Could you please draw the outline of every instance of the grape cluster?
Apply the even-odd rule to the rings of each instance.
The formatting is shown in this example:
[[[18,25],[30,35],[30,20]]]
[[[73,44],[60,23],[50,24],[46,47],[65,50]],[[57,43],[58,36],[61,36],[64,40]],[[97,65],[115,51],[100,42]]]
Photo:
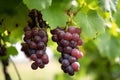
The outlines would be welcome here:
[[[48,36],[46,30],[43,28],[40,29],[40,28],[35,27],[31,29],[30,27],[25,27],[24,30],[25,33],[24,36],[25,34],[24,39],[25,43],[22,43],[22,49],[20,50],[24,51],[27,56],[31,58],[31,60],[35,61],[31,64],[31,68],[35,70],[36,69],[39,67],[40,68],[44,68],[45,64],[47,64],[49,62],[48,57],[48,55],[46,53],[46,48],[48,40]]]
[[[49,61],[48,56],[46,52],[46,48],[48,40],[48,36],[46,30],[47,26],[48,26],[44,20],[43,21],[42,15],[38,10],[34,9],[30,11],[28,16],[31,18],[31,21],[28,21],[28,26],[24,28],[24,34],[25,32],[24,36],[25,34],[24,39],[25,43],[20,44],[22,45],[21,51],[22,50],[24,52],[27,57],[31,57],[29,58],[34,61],[31,65],[31,67],[34,71],[35,70],[39,67],[40,68],[44,68],[45,64],[48,64]]]
[[[1,45],[0,43],[0,56],[5,56],[6,54],[6,49],[5,45]]]
[[[69,26],[67,30],[57,27],[56,29],[51,30],[51,32],[52,36],[53,34],[52,39],[55,43],[56,41],[58,45],[57,48],[57,50],[62,53],[60,59],[59,57],[59,62],[62,64],[61,67],[64,72],[67,73],[72,76],[72,74],[73,76],[75,72],[79,70],[80,64],[79,65],[78,60],[80,57],[81,59],[83,55],[82,52],[79,51],[78,46],[80,46],[84,43],[83,42],[80,37],[81,30],[80,28],[76,28],[73,26]]]

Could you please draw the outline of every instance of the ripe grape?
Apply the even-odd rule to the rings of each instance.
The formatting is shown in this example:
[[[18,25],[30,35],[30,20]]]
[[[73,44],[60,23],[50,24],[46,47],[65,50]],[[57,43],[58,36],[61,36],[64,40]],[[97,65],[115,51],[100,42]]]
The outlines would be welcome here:
[[[74,71],[78,71],[79,70],[80,64],[77,62],[75,62],[71,64],[72,67]]]
[[[34,71],[35,70],[38,68],[38,65],[35,64],[37,63],[33,62],[31,65],[31,67]]]
[[[35,49],[37,46],[35,42],[31,41],[29,44],[29,46],[31,49]]]
[[[37,58],[41,58],[43,55],[44,54],[46,53],[42,50],[37,50],[36,53]]]
[[[66,67],[70,65],[69,61],[67,59],[63,59],[65,60],[62,60],[62,65]]]
[[[36,54],[33,54],[29,57],[34,61],[38,60],[37,59],[37,58]]]
[[[72,34],[68,32],[66,32],[64,36],[64,39],[67,40],[71,40],[72,38]]]
[[[49,60],[48,62],[48,55],[46,54],[44,54],[41,59],[42,59],[42,60],[44,64],[48,64]]]
[[[44,49],[45,45],[43,42],[39,42],[37,45],[37,48],[40,50]]]

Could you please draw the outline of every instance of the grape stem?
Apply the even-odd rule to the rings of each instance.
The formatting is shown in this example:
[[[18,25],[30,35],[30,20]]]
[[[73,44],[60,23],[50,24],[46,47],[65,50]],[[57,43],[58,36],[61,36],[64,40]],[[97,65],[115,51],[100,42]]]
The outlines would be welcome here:
[[[11,80],[11,78],[8,72],[7,72],[8,60],[9,59],[4,59],[6,60],[1,60],[3,67],[3,72],[5,76],[5,80]]]
[[[76,22],[72,19],[77,15],[77,14],[85,5],[86,4],[82,4],[81,6],[76,12],[72,13],[70,11],[71,8],[66,11],[68,16],[69,16],[69,18],[67,22],[66,21],[66,25],[65,29],[67,30],[68,26],[72,24],[72,25],[76,25],[77,26]]]
[[[80,10],[85,6],[84,2],[79,9],[75,12],[73,14],[74,18]]]
[[[19,80],[21,80],[21,77],[15,64],[13,60],[10,58],[11,61],[16,72]]]
[[[37,16],[37,10],[35,10],[35,19],[36,25],[39,29],[40,28]]]

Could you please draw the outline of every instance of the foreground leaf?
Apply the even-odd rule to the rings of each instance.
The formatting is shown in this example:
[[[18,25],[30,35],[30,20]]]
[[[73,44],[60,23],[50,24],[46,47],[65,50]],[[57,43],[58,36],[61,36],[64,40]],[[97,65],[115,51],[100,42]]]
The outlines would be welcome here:
[[[82,32],[83,36],[87,37],[85,38],[93,37],[97,34],[95,33],[100,33],[105,31],[104,28],[104,21],[103,20],[96,11],[91,10],[87,13],[89,14],[84,14],[83,12],[79,12],[74,19],[77,24],[82,28]]]

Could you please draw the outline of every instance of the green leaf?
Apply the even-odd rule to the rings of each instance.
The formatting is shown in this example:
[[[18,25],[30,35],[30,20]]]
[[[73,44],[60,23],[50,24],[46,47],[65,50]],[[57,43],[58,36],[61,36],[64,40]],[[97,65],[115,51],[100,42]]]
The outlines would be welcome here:
[[[16,7],[21,1],[22,3],[22,0],[6,0],[8,1],[4,0],[0,0],[0,13],[11,13]]]
[[[47,8],[51,5],[52,1],[53,0],[23,0],[23,1],[29,9],[33,9],[42,10]]]
[[[10,32],[9,41],[9,42],[14,43],[15,43],[20,40],[21,40],[21,38],[23,34],[23,28],[27,25],[28,15],[28,10],[26,6],[22,3],[19,4],[19,6],[18,4],[16,8],[15,6],[14,13],[12,15],[4,14],[0,14],[1,16],[0,15],[0,20],[3,19],[3,22],[1,26],[3,30],[2,31],[4,30],[8,30]],[[0,30],[1,32],[1,28]]]
[[[114,12],[118,11],[116,10],[118,2],[118,0],[98,0],[98,1],[100,5],[100,8],[101,6],[104,11],[109,11],[112,17],[113,13]]]
[[[7,48],[7,54],[12,55],[14,56],[18,54],[18,52],[16,48],[12,46],[8,47]]]
[[[97,12],[93,10],[88,11],[88,14],[86,14],[82,13],[84,12],[79,12],[75,17],[74,19],[77,24],[82,28],[82,32],[83,36],[87,38],[96,36],[96,33],[100,33],[105,31],[104,28],[104,21],[103,20]]]
[[[54,0],[51,6],[47,9],[42,11],[43,16],[44,20],[46,20],[52,29],[58,27],[56,26],[64,27],[65,26],[68,19],[68,16],[66,14],[65,9],[66,11],[68,7],[66,7],[70,4],[71,0],[65,1],[67,0],[60,0],[62,1],[56,0]],[[67,3],[64,3],[65,2]]]
[[[120,47],[120,40],[119,42],[118,38],[112,36],[107,33],[106,33],[101,35],[97,38],[96,45],[97,45],[100,52],[101,56],[106,57],[110,60],[113,61],[114,61],[115,58],[119,56],[120,56],[119,52],[120,54],[120,49],[119,51]]]
[[[116,14],[116,18],[115,16],[116,19],[115,19],[118,26],[119,28],[120,26],[120,10],[118,10]]]

